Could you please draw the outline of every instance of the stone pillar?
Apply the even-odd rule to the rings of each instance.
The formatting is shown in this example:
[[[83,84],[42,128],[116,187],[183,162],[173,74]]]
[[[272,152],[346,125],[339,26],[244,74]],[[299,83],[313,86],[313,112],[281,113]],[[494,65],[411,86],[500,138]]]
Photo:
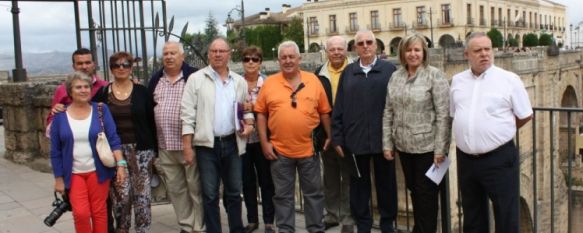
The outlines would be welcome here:
[[[39,158],[47,159],[49,152],[49,140],[44,136],[45,128],[45,119],[50,110],[49,107],[54,90],[58,82],[36,82],[8,83],[0,85],[0,105],[3,109],[3,114],[5,133],[5,140],[6,152],[4,156],[8,159],[17,163],[25,164]]]

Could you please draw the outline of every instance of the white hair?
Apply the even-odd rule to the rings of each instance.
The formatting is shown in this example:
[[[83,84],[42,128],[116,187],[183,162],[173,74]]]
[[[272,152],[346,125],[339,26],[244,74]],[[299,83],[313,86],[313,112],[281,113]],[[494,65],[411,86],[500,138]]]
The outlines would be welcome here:
[[[164,47],[166,47],[168,45],[177,45],[179,50],[180,55],[181,54],[184,54],[184,48],[182,43],[174,41],[167,41],[166,43],[165,41]]]
[[[300,51],[298,45],[293,41],[289,41],[289,40],[281,43],[278,47],[278,57],[283,48],[293,48],[297,55],[300,55]]]
[[[330,47],[333,42],[337,41],[341,43],[344,49],[347,49],[347,42],[345,38],[341,36],[333,36],[329,38],[328,38],[326,42],[326,49]]]

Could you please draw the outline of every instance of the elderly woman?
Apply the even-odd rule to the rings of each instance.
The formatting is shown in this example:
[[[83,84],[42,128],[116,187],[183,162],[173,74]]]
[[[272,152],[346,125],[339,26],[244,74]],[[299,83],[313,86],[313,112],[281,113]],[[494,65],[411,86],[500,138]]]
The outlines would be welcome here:
[[[125,181],[126,176],[124,167],[125,163],[122,157],[120,140],[116,132],[116,127],[108,108],[105,104],[99,109],[98,104],[90,102],[91,98],[92,78],[81,72],[76,72],[68,76],[65,85],[67,94],[72,100],[71,104],[67,107],[65,112],[56,113],[52,122],[50,133],[51,146],[50,155],[52,167],[55,178],[55,191],[64,194],[67,190],[72,209],[76,232],[107,233],[107,214],[106,201],[109,193],[110,181],[117,170],[116,179],[118,183]],[[96,151],[97,134],[102,131],[101,120],[103,124],[103,130],[108,140],[117,162],[117,169],[106,167],[101,161]],[[100,118],[99,111],[102,113]]]
[[[150,179],[152,171],[152,165],[157,143],[156,138],[152,97],[145,86],[133,83],[131,77],[134,58],[128,52],[119,52],[112,55],[109,60],[110,68],[114,78],[112,83],[102,88],[95,96],[95,100],[108,104],[114,119],[122,144],[121,149],[126,160],[129,178],[126,182],[113,185],[113,210],[117,225],[116,233],[126,233],[130,230],[132,206],[135,218],[135,231],[139,233],[148,231],[151,224],[151,196]]]
[[[407,189],[411,192],[414,215],[414,224],[413,232],[436,232],[439,187],[423,174],[434,164],[438,167],[444,160],[449,148],[451,122],[448,114],[449,104],[449,87],[448,82],[441,71],[427,64],[428,48],[423,36],[414,34],[401,41],[398,48],[401,67],[392,76],[389,82],[383,119],[383,148],[385,158],[392,159],[395,154],[399,155],[404,174]]]
[[[265,225],[265,232],[270,233],[274,232],[273,224],[274,218],[274,207],[272,199],[274,193],[274,189],[270,169],[270,164],[263,154],[257,133],[255,130],[248,138],[246,148],[246,153],[242,155],[243,169],[243,190],[244,200],[247,211],[247,215],[248,225],[244,228],[247,233],[253,232],[259,226],[258,215],[257,190],[257,180],[261,191],[263,213],[263,221]],[[242,55],[243,66],[245,72],[243,76],[247,80],[249,101],[244,106],[244,111],[251,112],[253,108],[260,89],[263,84],[265,77],[260,71],[262,59],[262,50],[255,46],[251,46],[243,50]]]

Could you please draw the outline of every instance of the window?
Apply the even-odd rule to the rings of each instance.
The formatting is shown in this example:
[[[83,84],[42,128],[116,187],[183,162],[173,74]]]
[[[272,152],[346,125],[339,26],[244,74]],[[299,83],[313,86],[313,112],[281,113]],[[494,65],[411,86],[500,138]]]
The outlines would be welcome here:
[[[496,17],[495,16],[495,7],[491,7],[491,11],[490,15],[491,25],[492,27],[496,25],[498,24],[495,21]]]
[[[508,25],[510,26],[513,19],[511,16],[511,10],[509,9],[507,10],[507,14],[506,21],[508,22],[507,26]]]
[[[418,6],[417,8],[416,6],[417,17],[417,21],[416,19],[417,25],[426,25],[424,17],[425,11],[425,7],[423,6]]]
[[[319,29],[318,24],[317,17],[309,17],[308,23],[309,27],[309,33],[310,35],[314,35],[318,34]]]
[[[353,13],[349,13],[349,19],[350,31],[352,31],[353,32],[358,30],[357,15],[355,12],[351,12]]]
[[[337,30],[336,15],[329,15],[329,29],[331,33],[334,33],[339,32]]]
[[[503,26],[504,22],[503,23],[502,8],[499,8],[498,10],[498,14],[499,26]]]
[[[484,13],[484,7],[485,6],[481,5],[479,7],[479,12],[480,26],[484,26],[486,25]]]
[[[370,12],[371,22],[371,29],[374,30],[380,30],[379,14],[380,13],[376,10]]]
[[[393,9],[393,20],[394,26],[399,27],[402,25],[402,21],[401,8],[397,8]]]
[[[471,11],[471,4],[467,4],[467,24],[469,25],[473,25],[473,21]]]
[[[452,19],[451,18],[450,13],[451,15],[450,8],[450,4],[443,4],[441,5],[442,15],[442,24],[451,24]]]

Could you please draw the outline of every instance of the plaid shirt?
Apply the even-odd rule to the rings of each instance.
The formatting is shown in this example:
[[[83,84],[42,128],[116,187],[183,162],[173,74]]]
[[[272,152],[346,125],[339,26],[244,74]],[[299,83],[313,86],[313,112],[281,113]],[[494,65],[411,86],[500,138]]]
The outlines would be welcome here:
[[[178,79],[172,84],[167,77],[166,73],[163,75],[155,88],[153,97],[156,104],[154,108],[155,119],[157,130],[158,147],[160,149],[172,151],[183,150],[182,139],[182,122],[180,118],[181,99],[185,84],[183,74],[181,73]]]
[[[259,92],[263,84],[265,77],[263,74],[259,74],[259,78],[257,80],[256,86],[252,88],[249,88],[248,95],[249,101],[254,105],[255,105]],[[255,130],[248,136],[247,143],[255,143],[260,141],[257,130]]]

